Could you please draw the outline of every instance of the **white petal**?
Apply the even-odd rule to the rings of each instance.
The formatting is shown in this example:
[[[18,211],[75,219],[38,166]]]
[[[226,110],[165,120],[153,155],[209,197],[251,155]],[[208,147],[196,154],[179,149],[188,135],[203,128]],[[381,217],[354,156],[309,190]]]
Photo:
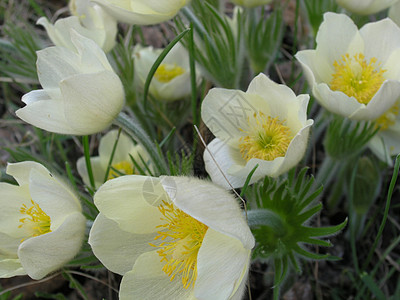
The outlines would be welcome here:
[[[349,115],[349,118],[356,120],[373,120],[379,117],[393,106],[400,96],[400,82],[392,80],[386,80],[378,91],[367,105],[363,105],[359,107],[356,111]]]
[[[23,275],[27,274],[24,269],[23,269],[19,260],[20,259],[3,259],[5,260],[0,260],[0,278],[7,278],[15,276]]]
[[[202,223],[215,230],[237,239],[248,249],[253,248],[255,241],[245,220],[242,212],[239,207],[237,200],[231,193],[220,187],[212,183],[207,181],[189,177],[164,177],[162,184],[174,204],[177,207]]]
[[[392,53],[395,50],[400,48],[400,28],[391,20],[386,18],[386,19],[371,23],[367,24],[360,29],[360,33],[364,40],[365,46],[365,56],[368,61],[373,57],[377,58],[379,63],[384,64]]]
[[[96,156],[98,157],[92,157],[90,158],[93,175],[96,189],[97,189],[104,183],[104,179],[106,170],[103,167],[100,157]],[[87,186],[91,186],[87,170],[86,164],[85,157],[82,157],[78,159],[77,164],[77,170],[83,181]]]
[[[351,56],[357,53],[363,53],[363,42],[357,27],[349,17],[343,14],[337,14],[329,12],[324,14],[324,19],[318,31],[316,39],[318,55],[322,56],[327,60],[328,64],[333,64],[334,61],[340,61],[342,56],[347,53]]]
[[[1,261],[1,257],[10,258],[18,258],[17,253],[18,248],[21,242],[21,238],[12,237],[5,233],[1,232],[0,233],[0,259]]]
[[[400,25],[400,1],[397,1],[396,3],[391,6],[388,13],[388,17],[392,19],[399,27]]]
[[[64,98],[65,115],[66,119],[77,134],[90,134],[98,132],[108,127],[113,120],[121,110],[124,104],[124,91],[120,80],[116,74],[110,71],[104,71],[99,73],[89,74],[80,74],[63,80],[60,84],[60,88]]]
[[[387,71],[384,74],[385,78],[389,79],[400,80],[400,69],[397,64],[398,61],[400,61],[400,48],[392,52],[392,53],[388,58],[386,62],[381,68]]]
[[[121,229],[116,222],[106,218],[101,212],[97,217],[91,229],[89,237],[89,242],[96,257],[111,271],[122,275],[131,270],[137,258],[143,253],[156,250],[156,249],[148,244],[153,243],[156,233],[146,234],[136,234],[130,233]]]
[[[0,182],[0,195],[1,193],[0,202],[1,207],[0,214],[0,232],[7,234],[8,236],[16,238],[20,240],[26,235],[24,230],[21,228],[17,228],[22,224],[19,220],[25,216],[19,212],[23,204],[27,205],[29,208],[31,205],[30,200],[30,196],[28,191],[27,186],[22,187],[13,185],[6,183]],[[0,249],[4,245],[0,244]]]
[[[51,219],[51,230],[54,230],[58,228],[67,216],[73,213],[81,211],[81,206],[78,199],[70,189],[58,179],[49,173],[44,173],[33,169],[30,173],[30,182],[29,187],[32,200],[37,203],[40,207]]]
[[[236,239],[225,235],[211,229],[209,229],[206,233],[197,257],[197,264],[198,276],[196,281],[194,290],[196,297],[200,300],[206,300],[210,299],[217,300],[222,300],[229,299],[230,295],[234,294],[244,277],[248,269],[251,250],[244,248],[242,244]]]
[[[50,172],[41,164],[36,162],[30,161],[23,161],[25,162],[13,163],[8,163],[6,173],[9,175],[14,177],[20,186],[27,184],[29,184],[30,180],[30,172],[34,169],[45,174],[50,174]]]
[[[63,134],[76,134],[76,130],[71,127],[69,121],[68,123],[65,117],[64,106],[62,101],[50,100],[51,101],[46,100],[42,101],[38,101],[30,104],[16,111],[16,115],[21,119],[26,122],[39,128],[52,132]]]
[[[180,276],[176,276],[174,280],[171,281],[169,276],[168,276],[161,270],[165,263],[166,262],[160,262],[160,257],[156,251],[153,251],[142,254],[137,260],[132,270],[132,271],[126,273],[121,282],[119,296],[120,300],[129,300],[133,299],[148,300],[162,299],[165,300],[195,300],[192,289],[184,289]]]
[[[48,94],[47,92],[42,89],[40,90],[34,90],[22,96],[21,101],[28,105],[39,101],[52,100]]]
[[[64,223],[55,231],[39,236],[30,238],[22,242],[19,248],[18,253],[22,266],[29,276],[34,279],[40,279],[52,272],[60,268],[74,257],[79,251],[82,245],[86,224],[86,218],[80,213],[75,213],[68,216]]]
[[[217,137],[207,145],[207,149],[204,150],[204,158],[205,168],[211,179],[214,183],[226,189],[237,188],[243,187],[246,179],[229,175],[231,174],[227,171],[234,165],[244,168],[246,162],[241,156],[240,152],[232,147],[231,147],[219,139]],[[230,185],[228,184],[227,180],[229,181]],[[222,175],[222,171],[225,176]]]
[[[160,219],[162,215],[156,206],[160,205],[162,200],[168,201],[168,197],[160,183],[159,179],[146,176],[132,175],[126,175],[110,180],[101,186],[94,196],[94,201],[100,212],[110,219],[118,223],[122,230],[132,233],[143,234],[156,232],[158,229],[155,227],[161,224]]]
[[[101,159],[101,163],[103,164],[103,168],[107,168],[109,160],[111,156],[114,145],[117,139],[118,134],[118,130],[113,130],[108,132],[105,136],[101,138],[99,146],[99,155]],[[131,160],[129,154],[132,150],[134,148],[134,144],[131,138],[125,134],[121,132],[114,154],[113,159],[113,163],[119,163],[117,162],[128,161],[130,164]]]

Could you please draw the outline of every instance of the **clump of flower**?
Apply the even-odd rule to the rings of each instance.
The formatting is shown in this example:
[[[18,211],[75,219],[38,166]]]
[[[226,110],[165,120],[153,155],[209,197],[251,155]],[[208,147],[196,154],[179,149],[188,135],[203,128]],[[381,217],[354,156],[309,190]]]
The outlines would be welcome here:
[[[37,24],[41,25],[46,29],[47,33],[52,41],[56,46],[62,46],[74,50],[75,47],[71,39],[71,29],[88,38],[96,42],[105,52],[109,52],[115,45],[115,39],[117,32],[117,23],[115,19],[109,15],[98,5],[93,3],[88,0],[71,0],[69,6],[72,16],[67,18],[63,18],[56,21],[54,25],[50,23],[45,17],[41,17],[37,22]]]
[[[397,62],[400,56],[400,28],[389,19],[366,24],[359,30],[350,18],[342,14],[326,13],[317,35],[317,46],[315,50],[307,50],[299,51],[296,55],[312,88],[312,92],[322,106],[333,113],[356,120],[374,120],[392,107],[400,96],[400,79],[399,75],[400,67]]]
[[[291,89],[283,85],[276,84],[263,74],[259,74],[250,84],[246,92],[217,88],[210,90],[202,104],[202,118],[206,125],[216,137],[207,147],[204,153],[205,167],[212,180],[219,185],[230,188],[221,170],[234,188],[243,186],[249,173],[257,166],[250,183],[254,182],[266,176],[276,177],[286,172],[297,164],[303,157],[307,144],[310,126],[313,124],[313,120],[307,120],[306,112],[309,98],[308,94],[296,96]]]
[[[57,46],[44,49],[37,52],[37,66],[39,81],[44,89],[34,90],[24,95],[21,100],[27,105],[16,111],[17,116],[26,122],[45,130],[52,132],[64,134],[83,135],[96,133],[108,127],[121,110],[124,104],[124,90],[119,77],[115,74],[104,53],[95,42],[80,35],[76,31],[71,31],[71,39],[74,46],[73,50]]]
[[[156,71],[150,85],[149,91],[152,96],[161,101],[173,101],[183,99],[191,94],[191,87],[190,74],[189,57],[185,48],[178,42],[171,50],[164,59]],[[146,81],[149,72],[154,63],[164,49],[154,49],[152,46],[143,48],[138,46],[134,54],[135,64],[135,73],[139,86],[143,87]],[[200,78],[197,73],[197,82]]]
[[[179,11],[179,10],[190,2],[189,0],[165,0],[153,1],[131,0],[92,0],[102,6],[105,10],[117,20],[123,22],[130,24],[145,25],[157,24],[168,20],[174,17]]]
[[[118,130],[112,130],[100,139],[98,151],[100,155],[90,158],[96,189],[107,180],[124,175],[138,174],[139,172],[135,163],[143,170],[146,170],[151,165],[148,154],[141,145],[133,143],[132,139],[123,133],[121,133],[117,141],[118,134]],[[77,169],[85,184],[90,186],[90,182],[85,161],[85,157],[80,157],[77,162]],[[117,142],[112,161],[109,168],[108,168],[116,140]]]
[[[7,173],[15,178],[19,185],[14,185],[6,183],[0,183],[0,201],[2,208],[0,212],[0,279],[19,275],[28,275],[34,279],[40,279],[60,268],[73,258],[79,251],[83,241],[86,225],[86,219],[82,214],[82,209],[79,201],[72,191],[40,164],[30,161],[13,164],[8,164]]]
[[[120,299],[164,299],[168,300],[183,299],[240,299],[243,294],[248,270],[251,250],[255,242],[253,237],[235,198],[227,191],[207,181],[186,177],[173,177],[155,178],[146,176],[132,175],[117,178],[106,182],[95,194],[94,201],[100,212],[94,223],[90,233],[89,241],[94,253],[107,268],[116,273],[123,275],[119,295]]]

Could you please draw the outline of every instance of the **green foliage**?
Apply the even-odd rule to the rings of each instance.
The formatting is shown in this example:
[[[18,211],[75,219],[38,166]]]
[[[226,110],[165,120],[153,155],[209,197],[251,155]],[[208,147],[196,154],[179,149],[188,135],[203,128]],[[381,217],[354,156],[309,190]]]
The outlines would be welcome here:
[[[315,36],[317,32],[319,27],[323,20],[323,14],[326,12],[331,11],[329,12],[334,12],[338,11],[338,7],[335,0],[303,0],[302,2],[305,9],[306,10],[309,22],[313,30],[314,36]]]
[[[337,116],[334,116],[332,121],[329,125],[324,141],[325,152],[331,157],[335,159],[343,159],[357,156],[369,140],[378,132],[379,128],[374,123],[362,121],[362,122],[355,121]]]
[[[293,169],[287,178],[280,178],[276,180],[266,177],[264,181],[248,189],[247,197],[249,201],[248,221],[257,242],[253,253],[255,258],[268,261],[274,264],[275,274],[275,284],[276,288],[284,280],[290,265],[299,273],[301,269],[298,260],[302,258],[311,259],[338,259],[328,254],[313,253],[303,246],[306,244],[327,247],[333,246],[330,242],[320,239],[324,237],[334,235],[345,227],[347,220],[337,226],[316,228],[307,226],[314,215],[322,209],[322,205],[315,202],[322,190],[322,186],[316,187],[313,177],[306,176],[307,168],[303,168],[296,177]]]
[[[269,14],[263,10],[250,9],[245,11],[244,17],[245,21],[246,34],[244,35],[246,44],[246,49],[249,55],[250,63],[252,69],[255,75],[261,72],[268,73],[268,69],[273,62],[280,47],[281,47],[284,32],[282,11],[279,7]]]
[[[238,88],[242,74],[243,56],[243,49],[241,40],[242,22],[242,14],[238,9],[231,19],[211,5],[206,2],[199,0],[193,0],[191,4],[192,11],[187,7],[183,8],[182,11],[186,20],[181,17],[176,18],[176,25],[179,31],[181,31],[188,26],[184,25],[186,21],[192,22],[195,30],[195,49],[197,62],[203,67],[206,72],[205,76],[211,78],[216,85],[227,88]]]

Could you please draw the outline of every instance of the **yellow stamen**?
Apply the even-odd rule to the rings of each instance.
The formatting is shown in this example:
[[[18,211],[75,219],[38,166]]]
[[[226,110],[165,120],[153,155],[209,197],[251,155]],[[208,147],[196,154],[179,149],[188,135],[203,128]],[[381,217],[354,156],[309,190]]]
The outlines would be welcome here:
[[[175,64],[161,64],[157,69],[154,75],[155,78],[159,81],[163,83],[165,83],[169,82],[176,77],[183,74],[185,70],[179,66]]]
[[[121,173],[125,175],[130,175],[134,174],[134,169],[133,164],[127,161],[122,161],[111,165],[112,168],[110,169],[108,177],[108,180],[121,176]]]
[[[395,124],[397,116],[398,116],[399,112],[399,102],[396,103],[396,104],[391,107],[391,108],[378,118],[375,121],[377,126],[380,127],[381,130],[385,130],[389,127]]]
[[[37,203],[31,200],[32,206],[28,208],[24,203],[20,209],[20,213],[27,216],[19,220],[21,224],[17,227],[26,229],[27,233],[31,237],[42,235],[51,232],[50,225],[51,227],[51,222],[50,218],[40,207]]]
[[[177,274],[181,274],[183,287],[186,289],[193,285],[197,277],[197,256],[208,227],[185,213],[170,203],[164,201],[158,208],[164,217],[160,219],[167,223],[156,227],[162,229],[154,239],[161,239],[161,244],[157,246],[151,243],[149,244],[154,247],[160,248],[157,252],[161,258],[161,262],[166,262],[162,270],[173,280]]]
[[[266,117],[261,111],[257,114],[253,115],[254,119],[248,119],[250,129],[248,131],[244,131],[247,135],[240,138],[239,143],[240,152],[245,160],[248,161],[252,158],[256,158],[264,160],[271,161],[278,157],[284,157],[292,138],[289,127],[285,126],[283,121],[281,121],[277,118]]]
[[[332,76],[332,80],[330,83],[330,88],[335,91],[340,91],[350,97],[354,97],[359,103],[366,104],[369,102],[380,88],[385,79],[383,75],[386,71],[386,70],[380,68],[380,65],[375,57],[371,58],[369,63],[361,52],[351,57],[347,54],[343,56],[340,62],[335,61],[333,64],[335,72]]]

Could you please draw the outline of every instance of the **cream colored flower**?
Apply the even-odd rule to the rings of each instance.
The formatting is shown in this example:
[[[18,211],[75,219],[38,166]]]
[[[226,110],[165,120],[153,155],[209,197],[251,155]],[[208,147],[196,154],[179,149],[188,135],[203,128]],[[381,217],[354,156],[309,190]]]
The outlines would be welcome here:
[[[109,52],[115,45],[115,39],[117,32],[117,23],[115,19],[109,15],[98,5],[92,3],[88,0],[72,0],[70,3],[70,9],[73,16],[60,19],[53,25],[44,17],[41,17],[37,22],[37,24],[41,25],[46,29],[47,33],[52,41],[56,46],[62,46],[70,49],[74,52],[75,46],[71,40],[71,29],[73,29],[80,34],[96,42],[105,52]]]
[[[338,4],[347,10],[354,13],[361,15],[367,15],[376,13],[385,9],[389,7],[399,0],[336,0]]]
[[[121,175],[121,173],[126,175],[137,174],[137,170],[131,158],[132,157],[139,166],[146,172],[146,168],[144,163],[151,168],[151,165],[149,157],[147,153],[141,145],[134,145],[133,140],[123,133],[121,133],[115,150],[112,163],[108,175],[108,179],[112,179]],[[118,130],[112,130],[102,137],[99,143],[99,156],[91,157],[91,164],[96,188],[100,187],[104,182],[107,169],[109,162],[118,133]],[[80,157],[77,162],[77,170],[86,185],[90,186],[89,178],[84,157]]]
[[[160,101],[172,101],[179,100],[190,95],[191,91],[189,57],[185,48],[178,42],[171,50],[158,68],[151,82],[149,90],[150,94]],[[143,87],[149,72],[152,66],[163,50],[164,49],[155,49],[151,46],[146,48],[137,47],[134,54],[135,62],[135,72],[138,83],[141,87]],[[197,74],[197,81],[201,80],[199,74]]]
[[[93,2],[97,3],[103,7],[109,14],[115,17],[118,21],[130,24],[145,25],[157,24],[168,20],[174,17],[179,11],[183,7],[189,3],[189,0],[149,0],[145,1],[141,0],[93,0]]]
[[[60,268],[75,256],[79,251],[83,241],[86,225],[86,220],[81,211],[81,206],[76,196],[63,182],[59,180],[40,164],[30,161],[7,165],[7,174],[13,176],[19,185],[14,185],[6,183],[0,183],[0,201],[2,209],[0,211],[0,278],[4,278],[26,274],[35,279],[39,279]]]
[[[284,173],[296,165],[302,158],[306,149],[310,127],[313,123],[312,119],[307,120],[306,112],[309,99],[309,95],[302,95],[296,96],[288,86],[276,84],[263,74],[259,74],[250,84],[246,92],[216,88],[209,91],[202,104],[202,120],[216,137],[207,147],[204,153],[205,167],[213,182],[230,189],[217,164],[234,188],[243,187],[248,174],[258,165],[250,184],[266,176],[276,177]],[[209,154],[210,151],[216,161],[217,165]]]
[[[380,159],[385,162],[389,165],[393,165],[393,161],[392,157],[400,153],[400,118],[399,114],[400,110],[400,100],[398,100],[395,105],[386,112],[380,117],[378,119],[374,120],[380,129],[374,137],[373,136],[368,145],[372,152]]]
[[[272,2],[272,0],[231,0],[234,4],[239,5],[245,7],[254,7],[263,5],[268,4]]]
[[[50,47],[37,52],[37,65],[39,80],[43,89],[31,91],[23,96],[22,101],[27,105],[16,111],[17,116],[26,122],[45,130],[52,132],[64,134],[84,135],[91,134],[101,131],[108,127],[121,110],[124,104],[124,91],[121,81],[112,69],[103,51],[93,41],[82,36],[72,30],[71,34],[72,42],[76,48],[72,50],[62,47]]]
[[[100,211],[90,232],[89,241],[94,253],[107,268],[116,273],[123,275],[119,295],[121,300],[133,299],[150,300],[156,299],[173,300],[202,299],[241,299],[245,285],[251,252],[255,242],[236,200],[229,192],[207,181],[186,177],[171,177],[157,178],[135,175],[130,175],[110,180],[100,187],[94,197],[95,204]]]
[[[312,92],[322,106],[333,113],[357,120],[373,120],[377,118],[394,105],[400,94],[400,66],[398,62],[400,58],[400,28],[389,19],[366,24],[359,30],[350,18],[343,14],[325,13],[323,22],[320,27],[316,38],[317,44],[316,50],[309,50],[299,51],[295,56],[301,64],[305,74],[312,88]]]
[[[399,27],[400,25],[400,1],[398,1],[393,5],[391,6],[388,13],[388,17],[394,21]]]

